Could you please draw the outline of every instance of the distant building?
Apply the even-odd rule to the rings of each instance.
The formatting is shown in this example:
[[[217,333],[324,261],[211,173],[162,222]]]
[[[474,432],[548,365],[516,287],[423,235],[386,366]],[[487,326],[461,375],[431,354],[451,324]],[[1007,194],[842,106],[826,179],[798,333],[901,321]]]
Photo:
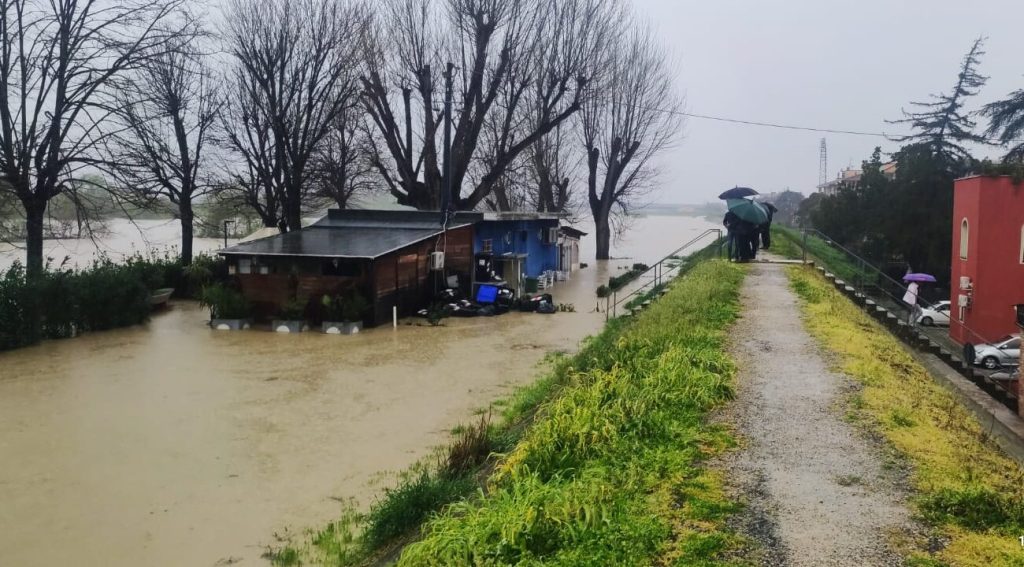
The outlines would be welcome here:
[[[836,179],[827,182],[818,186],[818,191],[828,196],[832,196],[838,193],[839,189],[843,186],[856,184],[860,179],[863,174],[863,170],[849,167],[839,171]],[[886,163],[881,166],[881,171],[887,178],[892,179],[895,175],[897,165],[894,161]]]
[[[954,190],[950,337],[960,343],[977,343],[994,341],[1006,335],[1018,332],[1013,306],[1024,302],[1024,185],[1014,185],[1010,177],[975,176],[956,180]]]

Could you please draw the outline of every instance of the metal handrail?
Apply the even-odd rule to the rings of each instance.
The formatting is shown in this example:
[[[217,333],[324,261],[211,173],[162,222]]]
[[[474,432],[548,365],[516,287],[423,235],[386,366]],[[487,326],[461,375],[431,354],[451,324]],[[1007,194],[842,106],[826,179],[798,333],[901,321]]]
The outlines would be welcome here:
[[[654,288],[665,280],[666,273],[663,268],[664,263],[669,260],[681,260],[675,256],[700,241],[710,234],[717,234],[716,242],[722,241],[723,229],[708,229],[696,237],[669,253],[636,277],[635,280],[639,280],[650,272],[654,272],[652,279],[632,291],[621,299],[617,298],[617,290],[613,290],[611,295],[606,298],[606,318],[617,316],[617,306],[629,300],[654,283]],[[681,263],[669,268],[668,274],[679,270]]]
[[[900,288],[903,284],[887,275],[879,268],[845,247],[838,243],[831,237],[816,229],[804,228],[801,229],[804,239],[803,253],[804,255],[804,263],[806,263],[807,248],[806,243],[806,238],[809,233],[813,233],[817,235],[829,245],[839,249],[856,260],[861,263],[861,272],[866,272],[865,268],[869,267],[883,277]]]
[[[803,237],[802,250],[804,263],[807,263],[807,256],[808,252],[807,239],[808,234],[813,233],[823,240],[829,245],[838,249],[860,262],[861,272],[866,272],[866,268],[870,268],[890,282],[901,288],[904,284],[886,275],[881,269],[839,244],[832,238],[818,230],[805,228],[800,230]],[[950,312],[950,324],[959,326],[971,336],[983,343],[990,343],[988,339],[959,320],[955,320]],[[894,296],[879,285],[878,289],[892,300],[895,305],[910,312],[911,308],[902,302],[902,297]],[[1009,392],[1008,388],[995,381],[991,381],[996,388]],[[868,296],[862,284],[859,289],[864,297]],[[965,364],[973,367],[974,361],[963,360]]]

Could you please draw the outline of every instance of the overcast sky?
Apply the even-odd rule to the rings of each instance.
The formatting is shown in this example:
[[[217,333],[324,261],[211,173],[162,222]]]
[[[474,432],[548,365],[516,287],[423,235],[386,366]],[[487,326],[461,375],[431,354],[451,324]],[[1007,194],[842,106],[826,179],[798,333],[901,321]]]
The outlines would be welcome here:
[[[976,36],[988,36],[980,71],[991,78],[973,106],[1001,98],[1014,89],[1024,88],[1024,47],[1019,26],[1024,19],[1024,0],[845,0],[742,0],[632,0],[639,15],[649,19],[672,51],[677,81],[689,112],[749,120],[825,128],[892,133],[902,128],[884,121],[900,117],[900,108],[912,100],[923,100],[931,93],[949,90],[956,77],[958,65]],[[718,193],[737,184],[750,186],[764,193],[787,188],[809,194],[818,181],[820,138],[827,138],[829,179],[848,164],[858,166],[877,144],[892,152],[898,145],[883,138],[781,130],[687,118],[683,139],[665,158],[663,188],[654,199],[660,202],[702,202],[715,199]],[[982,150],[995,156],[999,150]]]

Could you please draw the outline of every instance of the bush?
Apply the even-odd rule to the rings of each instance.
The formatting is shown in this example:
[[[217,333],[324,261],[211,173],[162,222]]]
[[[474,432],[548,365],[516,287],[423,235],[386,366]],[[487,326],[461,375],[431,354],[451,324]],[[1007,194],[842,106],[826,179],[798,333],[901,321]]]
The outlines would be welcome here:
[[[148,272],[143,272],[131,264],[116,264],[107,258],[101,258],[93,263],[91,268],[69,276],[65,281],[70,284],[70,289],[62,290],[68,296],[73,297],[77,308],[77,328],[81,331],[105,330],[137,324],[146,320],[151,310],[150,289],[141,277]],[[147,275],[159,275],[158,270],[150,270]],[[49,317],[46,317],[47,327],[51,326]],[[47,308],[48,315],[53,311]]]
[[[367,301],[358,291],[349,291],[349,292],[332,296],[328,295],[322,296],[321,300],[323,321],[346,322],[354,322],[361,321],[365,312],[370,305]]]
[[[32,322],[32,304],[34,297],[25,281],[25,270],[20,264],[16,262],[12,267],[0,275],[0,351],[13,349],[32,344],[39,340],[39,331]]]
[[[303,300],[296,298],[282,305],[278,312],[278,318],[282,320],[295,321],[305,319],[305,314],[307,302]]]
[[[222,260],[208,256],[196,256],[192,266],[183,267],[178,257],[167,254],[144,256],[137,254],[128,258],[122,263],[116,263],[106,257],[97,258],[87,269],[73,270],[62,265],[55,268],[47,263],[42,273],[29,283],[25,269],[18,262],[6,271],[0,271],[0,351],[36,344],[41,339],[69,338],[85,331],[105,330],[142,323],[149,317],[151,291],[162,288],[175,288],[180,296],[192,297],[198,295],[194,291],[226,277],[226,266]]]
[[[210,309],[211,319],[244,319],[250,317],[251,311],[249,303],[241,293],[222,284],[213,284],[203,288],[199,304]]]

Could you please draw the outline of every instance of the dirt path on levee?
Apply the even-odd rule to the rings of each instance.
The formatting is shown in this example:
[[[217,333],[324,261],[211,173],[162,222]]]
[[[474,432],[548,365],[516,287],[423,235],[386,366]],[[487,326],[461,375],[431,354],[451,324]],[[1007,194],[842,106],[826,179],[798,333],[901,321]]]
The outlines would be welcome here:
[[[733,330],[732,351],[741,367],[737,380],[737,397],[723,416],[735,425],[743,447],[720,463],[738,497],[747,504],[737,529],[761,543],[761,564],[797,566],[898,565],[903,563],[890,544],[893,534],[904,531],[911,525],[898,471],[883,466],[882,448],[843,419],[843,396],[854,387],[849,379],[831,370],[821,350],[802,324],[798,299],[788,285],[784,265],[757,263],[751,265],[743,290],[744,313]]]

